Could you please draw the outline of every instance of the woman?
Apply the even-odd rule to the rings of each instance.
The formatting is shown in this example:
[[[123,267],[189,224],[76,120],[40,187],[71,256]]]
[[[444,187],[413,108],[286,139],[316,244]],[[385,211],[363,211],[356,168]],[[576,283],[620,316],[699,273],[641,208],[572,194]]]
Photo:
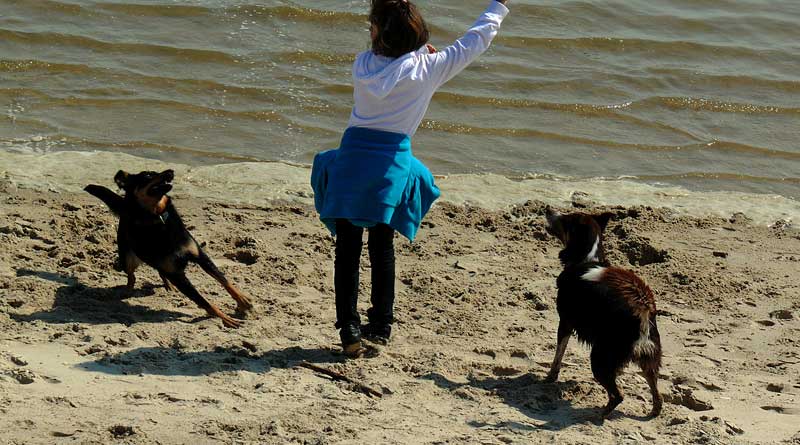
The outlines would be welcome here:
[[[429,170],[411,154],[411,141],[437,89],[465,68],[489,47],[508,11],[505,0],[494,0],[467,33],[452,45],[438,51],[428,44],[429,30],[416,5],[405,0],[373,0],[369,17],[372,48],[357,56],[353,69],[354,107],[339,149],[322,152],[315,157],[312,176],[316,207],[323,222],[336,237],[335,280],[337,326],[345,355],[356,356],[360,354],[362,336],[384,344],[389,342],[393,320],[395,265],[393,241],[395,231],[413,241],[422,219],[439,195],[439,191]],[[362,328],[357,310],[359,267],[364,227],[369,231],[368,243],[372,282],[371,307],[368,312],[369,324]]]

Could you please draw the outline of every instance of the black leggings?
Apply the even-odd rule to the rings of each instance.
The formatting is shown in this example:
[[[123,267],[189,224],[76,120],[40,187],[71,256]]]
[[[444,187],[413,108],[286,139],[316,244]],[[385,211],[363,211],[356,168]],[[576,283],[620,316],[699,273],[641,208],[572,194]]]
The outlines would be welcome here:
[[[349,325],[361,325],[357,309],[359,282],[359,269],[362,246],[363,228],[356,226],[343,218],[336,221],[335,275],[334,279],[336,299],[337,329]],[[395,259],[393,242],[394,230],[386,224],[380,224],[368,229],[368,249],[371,267],[371,277],[372,285],[371,300],[372,306],[367,313],[370,322],[379,325],[393,323],[393,308],[395,292]]]

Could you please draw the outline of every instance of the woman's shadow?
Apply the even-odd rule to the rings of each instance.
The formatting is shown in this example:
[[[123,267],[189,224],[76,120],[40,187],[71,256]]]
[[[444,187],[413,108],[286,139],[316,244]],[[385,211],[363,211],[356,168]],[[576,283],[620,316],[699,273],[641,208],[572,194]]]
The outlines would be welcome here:
[[[251,344],[246,343],[242,346],[219,346],[207,351],[184,351],[179,348],[159,347],[145,347],[106,356],[78,365],[79,368],[87,371],[115,375],[136,375],[140,374],[170,376],[200,376],[232,371],[246,371],[259,374],[268,373],[272,368],[291,369],[304,362],[321,364],[328,363],[340,363],[345,361],[345,357],[332,349],[291,347],[258,353]]]
[[[129,326],[138,322],[162,322],[191,317],[184,313],[160,309],[155,310],[146,306],[128,303],[127,299],[154,295],[157,287],[151,285],[132,290],[122,286],[109,288],[91,287],[84,284],[73,277],[69,277],[50,272],[25,269],[18,269],[16,273],[18,277],[32,276],[45,280],[62,284],[56,291],[52,308],[26,315],[11,314],[11,318],[19,322],[30,322],[38,320],[56,324],[80,323],[95,324],[120,323]]]

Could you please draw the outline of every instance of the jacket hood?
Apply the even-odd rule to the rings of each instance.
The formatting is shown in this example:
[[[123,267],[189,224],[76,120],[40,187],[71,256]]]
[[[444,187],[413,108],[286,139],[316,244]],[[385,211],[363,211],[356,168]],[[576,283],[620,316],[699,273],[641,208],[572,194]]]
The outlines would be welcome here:
[[[383,98],[389,95],[399,83],[413,74],[415,66],[413,60],[421,54],[428,54],[428,48],[424,46],[418,50],[404,55],[398,58],[393,58],[377,55],[370,51],[363,52],[358,55],[353,67],[353,80],[371,94],[379,98]]]

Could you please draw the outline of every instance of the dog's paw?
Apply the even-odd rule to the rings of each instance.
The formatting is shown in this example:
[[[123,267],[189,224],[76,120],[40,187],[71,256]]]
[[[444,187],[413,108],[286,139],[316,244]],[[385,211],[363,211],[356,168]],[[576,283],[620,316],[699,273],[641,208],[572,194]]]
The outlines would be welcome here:
[[[558,373],[550,373],[541,381],[544,383],[555,383],[558,379]]]
[[[236,311],[240,313],[245,313],[253,309],[254,306],[253,306],[252,302],[248,299],[243,299],[242,301],[238,302]]]
[[[662,408],[662,407],[659,403],[659,405],[653,407],[651,411],[649,413],[647,417],[651,419],[653,419],[657,417],[661,414]]]
[[[590,422],[595,425],[598,426],[602,426],[604,425],[607,418],[605,415],[601,414],[597,414],[589,417],[586,421]]]
[[[622,402],[622,398],[612,400],[602,409],[601,414],[603,420],[611,418],[614,413],[616,409]]]
[[[221,317],[222,322],[225,327],[237,329],[241,327],[242,323],[241,321],[232,318],[227,316],[223,317]]]
[[[249,300],[239,301],[236,307],[235,314],[236,318],[246,319],[253,309],[253,304]]]

